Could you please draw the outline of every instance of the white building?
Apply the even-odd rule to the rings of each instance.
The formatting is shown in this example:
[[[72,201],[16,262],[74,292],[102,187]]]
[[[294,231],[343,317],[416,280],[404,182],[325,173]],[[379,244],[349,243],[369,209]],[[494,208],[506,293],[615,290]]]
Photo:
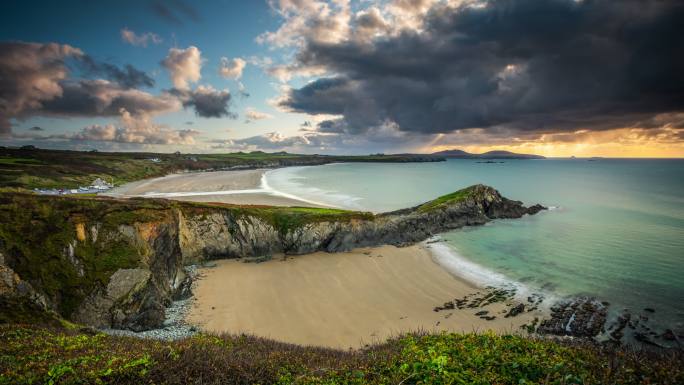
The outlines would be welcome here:
[[[112,184],[111,184],[100,178],[97,178],[91,185],[92,188],[100,190],[105,190],[109,189],[113,187]]]

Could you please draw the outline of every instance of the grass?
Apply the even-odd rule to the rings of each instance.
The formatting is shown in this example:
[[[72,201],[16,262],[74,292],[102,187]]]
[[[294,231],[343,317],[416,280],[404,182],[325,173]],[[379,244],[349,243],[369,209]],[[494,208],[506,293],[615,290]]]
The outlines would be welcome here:
[[[322,208],[288,207],[255,207],[243,209],[245,215],[250,215],[263,218],[269,223],[283,236],[289,233],[309,224],[324,222],[348,222],[354,220],[371,220],[374,218],[373,214],[365,212],[359,212],[336,209]]]
[[[7,165],[37,165],[42,164],[41,162],[35,159],[29,158],[20,158],[4,157],[0,156],[0,166]]]
[[[465,200],[472,196],[473,196],[475,186],[471,186],[457,191],[437,198],[433,200],[423,204],[417,208],[419,212],[427,212],[432,211],[441,207],[447,204],[451,204]]]
[[[98,242],[76,242],[78,224],[101,222],[100,233],[116,233],[118,225],[131,223],[138,218],[145,218],[144,209],[157,214],[158,210],[135,208],[135,204],[111,203],[105,200],[81,198],[77,199],[67,199],[52,197],[1,193],[0,198],[0,247],[16,272],[58,305],[58,312],[67,318],[83,299],[98,285],[106,285],[111,275],[120,268],[130,268],[138,266],[145,251],[124,237],[101,238]],[[71,244],[76,260],[81,261],[84,274],[80,274],[79,269],[69,261],[67,254]],[[150,219],[153,214],[147,214]]]
[[[681,384],[684,380],[682,353],[673,351],[657,353],[637,352],[622,348],[607,348],[596,345],[487,334],[423,334],[405,335],[359,351],[345,351],[292,345],[247,335],[201,335],[174,342],[167,342],[84,333],[76,329],[48,328],[33,326],[0,325],[0,384],[186,384],[191,383],[214,384],[565,384]]]

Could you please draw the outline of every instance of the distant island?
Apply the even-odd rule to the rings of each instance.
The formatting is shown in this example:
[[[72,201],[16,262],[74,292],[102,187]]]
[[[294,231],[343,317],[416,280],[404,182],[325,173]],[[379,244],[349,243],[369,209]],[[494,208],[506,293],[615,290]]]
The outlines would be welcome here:
[[[429,155],[447,158],[462,159],[546,159],[544,156],[532,154],[521,154],[508,151],[491,151],[479,154],[471,153],[461,150],[453,149],[451,150],[446,150],[433,153]]]

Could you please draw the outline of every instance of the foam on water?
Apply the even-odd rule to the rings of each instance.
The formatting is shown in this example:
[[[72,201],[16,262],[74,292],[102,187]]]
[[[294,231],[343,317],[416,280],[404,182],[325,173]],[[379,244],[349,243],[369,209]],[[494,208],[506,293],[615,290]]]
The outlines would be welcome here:
[[[334,207],[356,210],[366,210],[360,202],[364,198],[339,193],[338,191],[325,190],[311,186],[306,183],[306,177],[301,176],[300,173],[304,169],[318,166],[297,166],[266,171],[262,177],[262,188],[281,194],[286,194],[281,190],[296,191],[298,195],[287,194],[296,199],[323,206]],[[272,188],[269,184],[269,179],[281,187],[279,190]],[[336,164],[330,164],[325,167],[333,166]]]
[[[516,298],[521,301],[533,294],[540,294],[541,290],[534,290],[527,286],[519,282],[510,279],[502,274],[475,263],[460,255],[456,249],[444,242],[438,237],[433,238],[422,243],[430,252],[432,260],[452,275],[482,287],[493,287],[505,289],[514,289]],[[551,303],[554,301],[548,301],[550,297],[549,293],[543,293],[546,303]]]

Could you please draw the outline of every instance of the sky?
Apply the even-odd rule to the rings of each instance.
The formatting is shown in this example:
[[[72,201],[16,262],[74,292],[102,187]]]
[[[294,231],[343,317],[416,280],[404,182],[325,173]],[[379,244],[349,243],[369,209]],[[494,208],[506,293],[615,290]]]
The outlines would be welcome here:
[[[426,153],[454,148],[474,152],[505,150],[551,156],[684,157],[684,22],[684,2],[677,0],[260,0],[212,0],[193,2],[185,0],[89,1],[4,1],[0,5],[0,146],[34,145],[43,148],[113,151],[193,152],[276,151],[335,154]]]

